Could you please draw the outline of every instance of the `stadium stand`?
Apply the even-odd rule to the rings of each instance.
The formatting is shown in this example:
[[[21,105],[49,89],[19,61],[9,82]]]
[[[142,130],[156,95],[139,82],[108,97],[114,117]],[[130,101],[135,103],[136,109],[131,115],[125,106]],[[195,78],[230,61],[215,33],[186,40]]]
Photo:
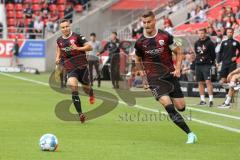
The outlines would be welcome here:
[[[15,3],[12,1],[6,1],[5,4],[5,8],[7,17],[7,27],[10,29],[7,29],[8,32],[6,37],[11,39],[16,37],[25,39],[26,38],[30,38],[38,37],[42,39],[44,38],[44,31],[40,33],[36,33],[32,27],[35,26],[32,24],[36,19],[40,18],[40,21],[44,23],[44,29],[47,28],[47,24],[49,24],[49,22],[54,23],[60,19],[66,17],[70,14],[71,14],[75,13],[80,14],[86,9],[90,6],[90,4],[89,0],[80,1],[70,0],[51,0],[47,2],[43,0],[24,0],[23,3]],[[22,32],[20,33],[18,32],[19,30],[17,22],[19,21],[24,22],[22,27],[24,28]],[[70,5],[73,9],[72,13],[67,12],[66,10],[68,5]],[[37,35],[35,36],[31,36],[31,34]],[[53,18],[56,16],[57,13],[57,18]],[[33,32],[30,31],[33,30]]]
[[[209,26],[213,27],[216,33],[220,32],[220,33],[224,35],[225,28],[230,27],[234,28],[236,32],[236,38],[240,39],[239,38],[239,27],[240,19],[235,15],[239,14],[240,1],[236,0],[226,0],[226,2],[224,3],[220,3],[223,1],[215,0],[208,0],[208,5],[213,8],[208,9],[210,10],[203,10],[203,12],[206,12],[206,18],[202,21],[196,21],[196,18],[199,17],[199,14],[195,14],[196,11],[192,10],[193,16],[194,17],[189,17],[190,19],[184,24],[178,26],[174,29],[178,32],[190,32],[195,33],[198,29],[202,28],[206,28]],[[213,7],[217,4],[221,4],[215,7]]]

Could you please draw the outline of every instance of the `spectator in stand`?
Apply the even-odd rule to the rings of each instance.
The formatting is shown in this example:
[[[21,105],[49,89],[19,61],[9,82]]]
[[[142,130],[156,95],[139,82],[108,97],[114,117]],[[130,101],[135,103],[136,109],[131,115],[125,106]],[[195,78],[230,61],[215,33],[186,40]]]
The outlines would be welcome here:
[[[47,24],[46,22],[47,31],[54,33],[56,32],[58,28],[58,24],[57,21],[59,18],[59,16],[57,10],[53,10],[55,11],[52,11],[50,15]]]
[[[41,21],[40,17],[36,16],[35,18],[34,25],[34,31],[36,34],[36,36],[42,38],[42,35],[44,31],[44,25],[43,21]]]
[[[195,10],[195,16],[196,14],[195,21],[197,23],[202,22],[206,20],[206,17],[204,9],[203,11],[202,8],[199,6],[197,6]]]
[[[220,30],[224,25],[223,17],[221,14],[215,22],[214,25],[216,27],[213,27],[217,30]]]
[[[208,26],[207,31],[207,33],[211,36],[217,36],[217,34],[213,27],[212,26]]]
[[[226,28],[231,28],[232,26],[231,18],[229,17],[225,17],[225,22],[223,27]]]
[[[15,4],[19,3],[23,3],[23,0],[14,0]]]
[[[166,7],[167,8],[165,8],[168,14],[171,14],[177,11],[178,8],[177,7],[174,3],[173,1],[170,1]]]
[[[9,3],[14,3],[14,0],[4,0],[6,1],[2,1],[5,2],[6,4]]]
[[[204,10],[206,10],[211,7],[208,3],[208,0],[203,0],[203,5],[202,5]]]
[[[234,16],[235,18],[235,14],[233,12],[232,7],[228,6],[227,8],[226,6],[226,15],[224,16],[229,17]]]
[[[239,24],[237,20],[234,16],[232,16],[230,17],[232,25],[231,27],[235,30],[237,30],[239,28]]]
[[[57,2],[57,0],[47,0],[47,3],[50,4],[56,4]]]
[[[74,10],[72,4],[68,4],[64,11],[64,18],[70,21],[70,23],[72,23],[73,13]]]
[[[32,39],[36,39],[36,36],[34,30],[34,22],[35,21],[31,20],[28,25],[28,30],[27,28],[28,34],[27,38]]]
[[[226,15],[226,8],[224,7],[222,7],[220,12],[220,16],[225,17]]]
[[[3,38],[3,25],[1,21],[0,24],[0,38]]]
[[[236,9],[236,17],[235,15],[236,19],[240,19],[240,6],[237,6]]]
[[[25,25],[24,24],[23,20],[21,19],[17,20],[16,26],[17,28],[17,33],[23,33]]]
[[[47,3],[44,3],[42,7],[41,12],[43,14],[49,14],[50,11],[49,6]]]
[[[25,18],[32,18],[33,12],[32,7],[31,9],[31,5],[32,4],[28,3],[27,2],[26,7],[24,10]]]
[[[164,31],[165,31],[172,35],[173,33],[173,27],[169,24],[171,23],[166,23],[164,26]]]
[[[169,16],[163,16],[163,22],[164,20],[163,25],[165,26],[167,24],[172,27],[173,27],[173,25],[171,19],[170,20]]]
[[[226,35],[226,31],[224,27],[222,27],[222,29],[221,27],[219,31],[221,35],[225,36]]]

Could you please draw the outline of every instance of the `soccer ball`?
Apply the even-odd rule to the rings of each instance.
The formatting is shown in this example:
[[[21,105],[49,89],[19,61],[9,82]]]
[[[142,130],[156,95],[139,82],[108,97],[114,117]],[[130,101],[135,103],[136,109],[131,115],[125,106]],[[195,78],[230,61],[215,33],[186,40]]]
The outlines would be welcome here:
[[[42,151],[55,151],[57,149],[58,145],[58,141],[56,136],[52,134],[44,134],[40,139],[40,140],[39,144]]]

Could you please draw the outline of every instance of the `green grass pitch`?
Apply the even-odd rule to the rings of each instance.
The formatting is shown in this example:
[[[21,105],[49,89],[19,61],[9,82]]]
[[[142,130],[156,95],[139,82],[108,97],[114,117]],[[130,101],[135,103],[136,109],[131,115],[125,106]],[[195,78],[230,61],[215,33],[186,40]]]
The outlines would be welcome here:
[[[0,74],[0,160],[124,160],[207,160],[211,159],[220,160],[240,160],[240,133],[239,133],[189,120],[187,122],[192,130],[197,134],[199,140],[197,144],[191,145],[185,145],[186,135],[169,120],[145,120],[140,117],[140,120],[135,117],[129,118],[128,116],[140,114],[145,115],[155,114],[150,111],[128,106],[121,103],[111,112],[94,120],[88,121],[84,124],[77,122],[69,122],[63,121],[57,118],[54,111],[56,103],[64,99],[70,99],[71,95],[65,95],[55,92],[47,86],[10,77]],[[220,125],[234,128],[240,131],[240,120],[216,115],[199,112],[193,110],[191,113],[192,118]],[[46,133],[53,133],[58,137],[59,143],[59,148],[54,152],[41,152],[39,146],[39,138]],[[200,100],[197,98],[186,98],[187,104],[192,107],[207,111],[240,117],[240,111],[236,105],[233,109],[226,110],[222,110],[215,108],[201,107],[194,105]],[[147,98],[137,98],[137,104],[146,108],[159,109],[163,111],[162,107],[151,97]],[[9,74],[47,83],[49,74],[32,75],[31,74]],[[87,97],[81,97],[84,111],[91,110],[102,102],[98,98],[95,105],[90,105]],[[104,82],[100,90],[114,92],[109,82]],[[221,104],[224,99],[215,99],[215,104]],[[74,112],[73,105],[70,111]],[[185,114],[191,114],[187,110]]]

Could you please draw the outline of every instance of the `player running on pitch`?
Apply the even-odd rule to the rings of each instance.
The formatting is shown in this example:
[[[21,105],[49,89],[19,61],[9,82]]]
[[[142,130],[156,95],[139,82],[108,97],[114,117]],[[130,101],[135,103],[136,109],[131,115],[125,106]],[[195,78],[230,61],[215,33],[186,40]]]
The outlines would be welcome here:
[[[79,34],[72,32],[70,26],[70,22],[67,20],[62,20],[60,23],[60,28],[62,35],[57,40],[56,62],[57,65],[63,62],[63,66],[67,73],[67,75],[68,83],[71,89],[72,93],[72,100],[77,111],[79,115],[80,120],[83,124],[86,118],[84,114],[82,113],[81,102],[78,91],[78,82],[80,82],[83,86],[84,91],[90,96],[89,100],[91,104],[93,104],[95,100],[94,99],[93,91],[90,85],[90,83],[88,77],[88,62],[86,58],[86,51],[91,51],[92,49],[85,38],[85,37]]]
[[[180,69],[183,57],[181,48],[173,40],[173,36],[161,30],[156,29],[156,21],[154,13],[152,11],[148,11],[142,15],[142,19],[144,27],[144,33],[137,41],[135,45],[136,55],[136,64],[142,75],[145,80],[145,84],[148,84],[151,90],[157,101],[159,101],[164,107],[168,113],[172,121],[185,132],[188,136],[187,144],[191,144],[196,142],[197,138],[195,134],[191,131],[181,115],[177,112],[175,108],[179,111],[185,111],[185,103],[183,94],[181,90],[180,85],[178,81],[178,77],[180,77]],[[172,52],[176,53],[176,66],[174,67],[172,59]]]

